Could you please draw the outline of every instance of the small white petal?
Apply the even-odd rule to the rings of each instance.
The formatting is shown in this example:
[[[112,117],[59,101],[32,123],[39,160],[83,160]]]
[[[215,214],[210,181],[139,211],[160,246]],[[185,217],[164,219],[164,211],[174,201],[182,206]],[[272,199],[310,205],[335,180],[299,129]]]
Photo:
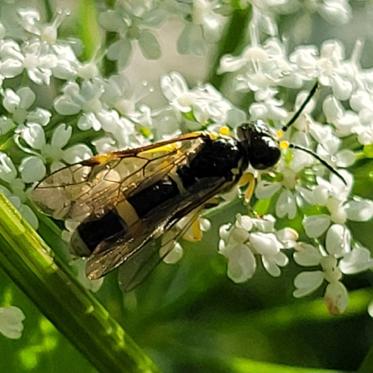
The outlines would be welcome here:
[[[145,57],[149,59],[158,59],[161,55],[161,49],[158,41],[154,35],[154,34],[147,30],[145,30],[141,32],[138,40],[140,48],[144,56]]]
[[[32,227],[36,230],[38,229],[39,224],[38,219],[34,212],[29,206],[22,204],[18,209],[20,213]]]
[[[295,244],[299,237],[298,232],[295,230],[291,228],[284,228],[276,232],[277,239],[278,238],[281,242],[285,248],[289,248],[294,247]]]
[[[86,269],[86,260],[81,258],[77,259],[74,259],[69,263],[72,268],[76,274],[76,277],[79,282],[84,288],[93,292],[97,292],[101,287],[103,283],[103,278],[102,278],[95,280],[91,280],[87,277],[85,269]]]
[[[350,95],[351,97],[352,89],[353,87],[351,82],[340,76],[336,74],[332,76],[332,83],[331,85],[336,98],[343,101],[349,99]]]
[[[346,253],[350,251],[350,246],[351,234],[347,227],[343,225],[337,224],[333,224],[329,229],[326,235],[326,240],[325,244],[327,252],[337,258],[341,257]]]
[[[247,231],[248,232],[252,230],[253,224],[252,218],[246,215],[237,214],[236,219],[235,225],[239,228],[241,228]]]
[[[328,122],[331,123],[335,123],[338,119],[342,117],[344,113],[344,110],[342,105],[334,96],[330,95],[324,100],[323,105],[323,111],[326,116]]]
[[[26,183],[32,183],[40,180],[45,177],[46,173],[46,168],[43,162],[39,157],[35,156],[30,156],[22,159],[19,169],[22,179]]]
[[[352,16],[352,12],[351,7],[348,2],[349,1],[343,0],[324,0],[319,7],[319,11],[322,17],[326,19],[329,22],[335,24],[345,24],[350,20]]]
[[[68,163],[71,164],[87,159],[91,157],[92,157],[92,152],[90,148],[87,145],[83,144],[77,144],[72,146],[64,151],[63,160]]]
[[[164,262],[168,264],[173,264],[177,262],[182,258],[183,254],[183,250],[182,246],[178,243],[173,243],[173,247],[167,254],[163,259]],[[160,255],[162,256],[165,254],[161,251],[160,250]]]
[[[345,206],[345,211],[346,209],[348,219],[354,221],[367,221],[373,218],[373,201],[361,199],[362,200],[357,200],[349,201]]]
[[[11,89],[5,89],[4,94],[3,105],[8,112],[12,113],[16,112],[15,111],[18,107],[21,101],[20,97]]]
[[[303,243],[304,242],[300,243],[296,246],[296,250],[294,254],[294,259],[296,263],[302,266],[316,266],[320,264],[320,261],[322,257],[320,253],[319,249],[309,244]]]
[[[341,271],[345,274],[353,274],[361,272],[373,268],[373,260],[369,250],[363,247],[357,246],[350,252],[345,255],[339,263],[339,267]]]
[[[312,271],[308,272],[302,272],[297,275],[294,280],[294,284],[296,288],[293,293],[293,296],[297,298],[305,296],[311,293],[321,286],[321,285],[324,280],[324,276],[322,271]]]
[[[269,256],[274,255],[279,252],[282,247],[281,243],[277,240],[276,236],[272,233],[266,233],[258,232],[256,233],[252,233],[249,238],[250,242],[258,253],[262,255]]]
[[[27,109],[33,104],[36,98],[36,96],[34,92],[28,87],[23,87],[18,90],[17,89],[17,94],[20,98],[20,108]]]
[[[66,124],[62,123],[54,130],[51,141],[51,145],[56,148],[61,149],[67,144],[71,136],[72,132],[72,127],[70,126],[66,126]]]
[[[276,203],[276,215],[281,218],[285,217],[286,215],[289,219],[293,219],[296,215],[297,209],[296,205],[295,198],[292,192],[286,189],[284,189],[281,193]]]
[[[93,113],[84,113],[79,119],[77,124],[79,129],[83,131],[85,130],[94,129],[95,131],[99,131],[102,127],[101,123],[97,118],[97,116]]]
[[[13,306],[8,307],[0,307],[0,333],[1,333],[8,338],[13,339],[17,339],[21,337],[23,329],[23,321],[26,317],[20,308]]]
[[[107,10],[107,11],[100,13],[99,20],[100,24],[108,31],[115,32],[122,31],[125,26],[125,24],[120,14],[113,10]]]
[[[272,183],[262,180],[257,185],[255,189],[255,196],[259,199],[267,199],[272,197],[275,193],[281,189],[281,183],[277,182]]]
[[[261,218],[255,219],[257,218],[252,219],[253,224],[254,222],[254,227],[258,230],[262,232],[268,233],[272,233],[275,230],[274,225],[276,221],[276,219],[271,215],[265,215]]]
[[[40,150],[44,147],[46,143],[45,136],[43,128],[40,124],[34,123],[29,123],[23,130],[21,134],[22,137],[28,145],[34,149]]]
[[[205,56],[207,49],[207,44],[203,37],[202,29],[199,25],[195,25],[190,22],[186,22],[185,26],[177,42],[177,49],[179,53],[184,54],[190,54],[198,56]]]
[[[355,162],[356,158],[355,153],[351,150],[347,149],[343,149],[335,154],[336,163],[338,167],[348,167],[352,165]]]
[[[325,214],[320,215],[308,216],[304,218],[303,223],[304,228],[306,233],[308,237],[312,238],[316,238],[320,236],[327,230],[329,226],[331,221],[330,216],[329,216]]]
[[[15,167],[11,159],[7,154],[0,152],[0,178],[5,181],[11,183],[17,176],[17,172]]]
[[[279,252],[274,256],[262,256],[262,262],[264,267],[269,274],[274,277],[277,277],[281,275],[281,271],[279,267],[280,266],[285,266],[289,261],[287,257],[284,253],[280,252]]]
[[[73,101],[70,97],[62,95],[62,96],[57,97],[54,102],[54,106],[56,110],[59,114],[66,115],[73,115],[79,113],[81,109],[81,105]]]
[[[161,85],[161,89],[167,100],[172,101],[176,99],[181,95],[189,91],[188,87],[182,75],[176,72],[171,72],[170,74],[162,76],[160,81]]]
[[[348,294],[347,290],[341,282],[337,281],[329,284],[328,285],[324,296],[325,302],[329,312],[334,315],[338,315],[342,313],[346,310],[348,302]]]
[[[231,253],[228,259],[228,269],[227,274],[230,279],[235,282],[238,283],[244,282],[251,278],[254,274],[256,269],[256,262],[255,257],[251,251],[248,247],[244,245],[240,245],[235,248]]]

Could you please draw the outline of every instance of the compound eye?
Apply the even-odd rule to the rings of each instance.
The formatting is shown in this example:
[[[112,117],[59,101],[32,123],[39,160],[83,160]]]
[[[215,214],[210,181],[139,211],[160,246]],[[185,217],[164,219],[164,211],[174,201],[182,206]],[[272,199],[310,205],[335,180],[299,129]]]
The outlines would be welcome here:
[[[255,141],[251,144],[249,158],[250,163],[253,168],[261,170],[269,168],[273,166],[277,163],[281,156],[281,152],[278,145],[276,141],[269,137],[265,136]]]

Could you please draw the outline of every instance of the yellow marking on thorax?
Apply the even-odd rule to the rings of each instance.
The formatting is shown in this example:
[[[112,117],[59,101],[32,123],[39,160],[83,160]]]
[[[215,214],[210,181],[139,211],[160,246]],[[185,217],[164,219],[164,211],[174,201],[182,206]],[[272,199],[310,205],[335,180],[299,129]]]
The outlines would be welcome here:
[[[126,200],[123,200],[116,205],[116,210],[118,214],[124,221],[129,227],[136,225],[140,220],[140,219],[136,211],[132,205]]]
[[[181,146],[180,142],[174,142],[176,143],[172,143],[165,145],[146,150],[141,152],[142,155],[146,154],[163,153],[161,152],[170,153],[174,151],[177,151]]]

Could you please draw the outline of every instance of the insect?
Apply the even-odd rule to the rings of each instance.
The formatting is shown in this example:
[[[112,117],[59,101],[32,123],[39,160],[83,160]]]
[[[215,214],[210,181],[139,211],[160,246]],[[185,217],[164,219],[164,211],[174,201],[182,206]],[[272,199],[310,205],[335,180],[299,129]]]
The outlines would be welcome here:
[[[32,198],[44,212],[57,219],[73,219],[80,222],[71,239],[72,250],[78,255],[87,257],[86,272],[89,279],[97,279],[121,265],[121,285],[126,290],[131,290],[139,284],[162,259],[159,254],[160,247],[171,247],[170,244],[182,237],[201,211],[213,197],[232,188],[239,180],[249,164],[254,168],[261,170],[271,168],[279,161],[281,154],[279,141],[267,125],[260,121],[242,124],[238,129],[237,138],[204,132],[193,132],[168,140],[137,148],[97,155],[89,159],[58,170],[41,181],[32,192]],[[284,132],[295,121],[316,90],[318,84],[315,84],[305,101],[287,125],[283,127]],[[341,177],[334,169],[310,150],[294,145],[289,145],[312,154],[329,169]],[[177,223],[184,217],[186,221],[181,229],[175,229]]]

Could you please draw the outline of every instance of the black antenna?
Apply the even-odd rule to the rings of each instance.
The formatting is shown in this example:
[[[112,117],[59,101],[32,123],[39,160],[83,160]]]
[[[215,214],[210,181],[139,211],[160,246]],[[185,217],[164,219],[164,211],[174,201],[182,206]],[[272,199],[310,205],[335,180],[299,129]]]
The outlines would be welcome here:
[[[307,148],[303,147],[299,145],[293,144],[289,144],[289,147],[292,148],[300,150],[311,155],[315,158],[329,170],[341,179],[346,186],[347,186],[347,182],[339,172],[327,162],[318,155],[318,154],[311,150]]]
[[[316,81],[316,82],[310,91],[308,95],[300,107],[295,113],[288,123],[282,127],[282,131],[286,132],[291,125],[297,120],[300,115],[315,93],[318,87],[318,81]]]

